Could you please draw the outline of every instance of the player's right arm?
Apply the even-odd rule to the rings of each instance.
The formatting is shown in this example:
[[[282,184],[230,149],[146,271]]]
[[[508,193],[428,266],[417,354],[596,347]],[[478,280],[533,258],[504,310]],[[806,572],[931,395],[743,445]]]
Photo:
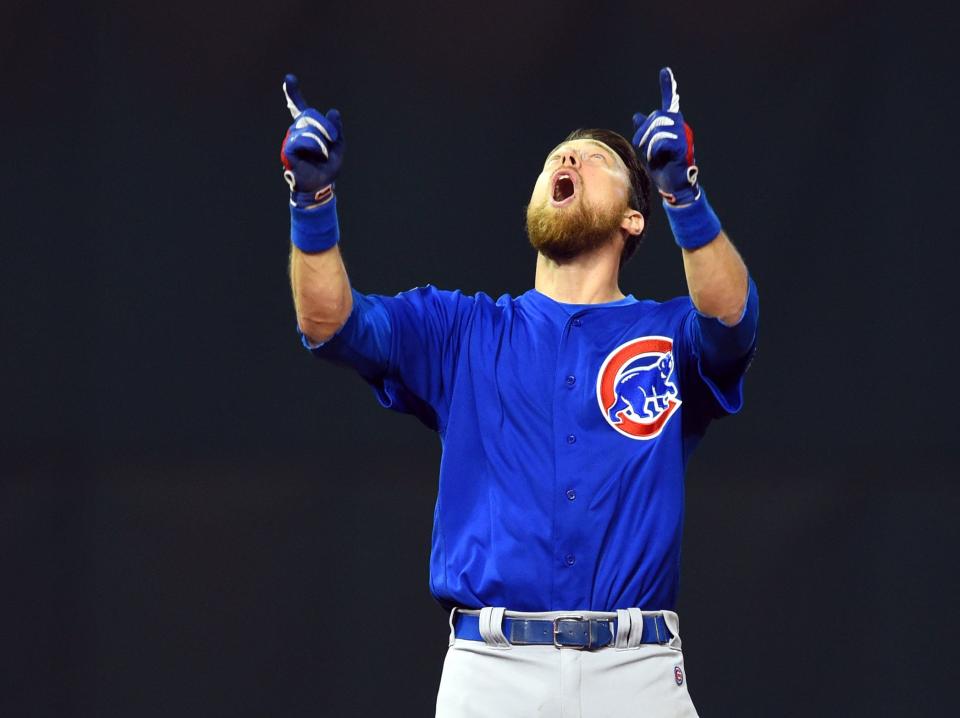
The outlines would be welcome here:
[[[339,113],[335,109],[323,114],[308,106],[300,92],[297,77],[288,74],[282,84],[288,106],[294,120],[283,140],[281,154],[285,178],[290,188],[291,230],[290,280],[298,325],[307,339],[313,344],[325,343],[345,324],[353,307],[350,284],[337,243],[339,239],[334,182],[342,164],[345,145]]]
[[[315,253],[305,252],[292,245],[290,259],[290,279],[298,326],[306,338],[314,345],[328,341],[345,324],[353,308],[352,294],[348,277],[338,247]]]
[[[281,154],[285,178],[290,187],[291,242],[290,279],[297,320],[303,343],[317,357],[351,367],[372,385],[381,404],[398,411],[414,414],[434,429],[443,424],[450,395],[463,320],[472,305],[472,299],[428,285],[390,296],[362,293],[351,287],[338,246],[339,236],[334,185],[343,158],[344,142],[339,113],[335,109],[323,114],[305,104],[295,77],[287,74],[283,84],[288,106],[294,119],[284,139]]]

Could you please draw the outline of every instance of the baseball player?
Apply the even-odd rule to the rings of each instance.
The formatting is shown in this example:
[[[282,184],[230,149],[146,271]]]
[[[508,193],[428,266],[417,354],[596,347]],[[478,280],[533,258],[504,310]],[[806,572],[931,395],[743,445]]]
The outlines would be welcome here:
[[[352,367],[369,383],[383,407],[414,415],[440,435],[443,445],[430,560],[430,590],[449,614],[450,638],[435,710],[438,718],[554,716],[558,717],[693,716],[676,613],[686,462],[712,420],[741,410],[743,378],[757,346],[758,290],[699,185],[692,132],[680,112],[676,82],[669,67],[660,72],[662,107],[647,116],[635,114],[632,142],[609,130],[577,130],[547,153],[527,208],[527,233],[538,254],[533,288],[516,297],[446,291],[428,284],[391,296],[362,293],[351,287],[341,258],[334,183],[343,161],[345,142],[340,114],[309,108],[291,75],[283,88],[294,120],[282,144],[283,173],[290,187],[292,287],[301,341],[316,356]],[[650,217],[651,182],[656,186],[681,254],[690,295],[663,302],[635,298],[619,289],[619,270],[635,250]]]

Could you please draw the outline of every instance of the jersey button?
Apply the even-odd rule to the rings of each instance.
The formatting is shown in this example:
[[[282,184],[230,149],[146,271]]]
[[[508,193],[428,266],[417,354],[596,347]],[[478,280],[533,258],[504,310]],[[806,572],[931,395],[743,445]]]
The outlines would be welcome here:
[[[576,327],[580,327],[582,324],[581,320],[579,318],[575,318],[572,322],[572,326]]]
[[[567,566],[573,566],[576,560],[574,555],[572,554],[567,554],[565,557],[565,562]]]
[[[576,380],[575,376],[569,374],[566,378],[566,385],[571,387],[575,384]]]
[[[573,489],[568,489],[566,492],[566,497],[571,501],[572,501],[576,499],[576,491]]]
[[[566,442],[569,444],[574,444],[576,441],[576,436],[572,434],[569,434],[566,438]]]

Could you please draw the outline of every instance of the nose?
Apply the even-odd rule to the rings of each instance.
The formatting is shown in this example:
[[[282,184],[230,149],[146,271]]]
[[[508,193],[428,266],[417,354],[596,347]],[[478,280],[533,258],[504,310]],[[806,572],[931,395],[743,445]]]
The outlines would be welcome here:
[[[578,153],[572,149],[565,149],[560,152],[561,158],[561,165],[576,168],[580,166],[581,160]]]

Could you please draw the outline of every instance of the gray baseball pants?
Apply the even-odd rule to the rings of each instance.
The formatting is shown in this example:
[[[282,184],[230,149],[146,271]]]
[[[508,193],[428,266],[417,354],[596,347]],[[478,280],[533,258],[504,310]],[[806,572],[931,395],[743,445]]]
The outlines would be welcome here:
[[[630,632],[630,626],[640,625],[642,612],[634,607],[613,613],[576,611],[584,618],[618,618],[618,627],[615,645],[590,651],[546,645],[511,645],[502,630],[503,609],[485,608],[480,611],[453,610],[450,616],[450,638],[437,699],[436,718],[698,718],[689,694],[680,641],[678,615],[669,611],[643,613],[661,613],[674,638],[667,644],[639,644],[639,631]],[[455,638],[453,628],[454,612],[479,614],[484,641]],[[570,612],[529,613],[506,611],[505,616],[532,619],[552,619]]]

